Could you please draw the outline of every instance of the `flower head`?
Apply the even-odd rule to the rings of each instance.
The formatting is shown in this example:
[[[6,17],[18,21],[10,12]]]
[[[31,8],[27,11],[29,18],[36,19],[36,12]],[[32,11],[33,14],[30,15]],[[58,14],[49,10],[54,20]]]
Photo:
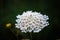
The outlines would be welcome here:
[[[25,13],[24,11],[22,15],[17,15],[16,18],[17,16],[16,22],[18,23],[15,24],[17,29],[18,27],[21,31],[22,32],[28,33],[26,32],[33,32],[31,31],[35,32],[39,32],[45,27],[49,25],[49,24],[47,20],[49,19],[47,15],[42,15],[41,13],[29,11],[26,11]]]
[[[6,28],[11,28],[12,24],[11,23],[7,23],[6,26]]]

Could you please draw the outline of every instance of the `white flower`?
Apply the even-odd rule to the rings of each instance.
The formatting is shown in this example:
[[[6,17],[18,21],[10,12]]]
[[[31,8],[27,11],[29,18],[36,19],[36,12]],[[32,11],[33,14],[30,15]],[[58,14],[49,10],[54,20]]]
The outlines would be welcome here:
[[[41,13],[29,11],[26,11],[25,13],[24,11],[22,15],[19,15],[15,16],[17,17],[16,21],[17,23],[15,25],[17,29],[18,27],[21,31],[22,32],[26,32],[24,33],[31,32],[33,31],[34,32],[39,32],[45,27],[49,25],[48,21],[47,20],[49,19],[47,15],[42,15]]]

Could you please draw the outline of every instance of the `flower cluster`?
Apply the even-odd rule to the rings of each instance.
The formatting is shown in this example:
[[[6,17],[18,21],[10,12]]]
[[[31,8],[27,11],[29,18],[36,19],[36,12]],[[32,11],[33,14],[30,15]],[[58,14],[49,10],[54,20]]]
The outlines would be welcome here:
[[[39,32],[42,31],[40,30],[49,25],[48,21],[47,20],[49,19],[47,15],[43,15],[39,12],[26,11],[25,13],[24,11],[22,15],[18,15],[15,17],[17,17],[16,21],[17,23],[15,25],[17,29],[18,27],[21,31],[22,32],[26,32],[24,33],[31,32]]]

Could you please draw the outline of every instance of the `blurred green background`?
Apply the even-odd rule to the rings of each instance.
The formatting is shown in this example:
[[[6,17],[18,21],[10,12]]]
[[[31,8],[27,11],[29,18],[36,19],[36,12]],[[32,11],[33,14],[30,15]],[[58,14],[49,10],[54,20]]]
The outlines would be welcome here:
[[[5,27],[6,23],[12,23],[13,24],[13,28],[15,23],[16,17],[16,15],[21,14],[22,14],[23,11],[27,11],[30,10],[40,12],[43,14],[45,14],[49,16],[49,21],[50,25],[47,27],[46,27],[40,32],[36,34],[32,34],[35,36],[33,36],[33,40],[55,40],[60,38],[60,21],[59,23],[60,19],[59,20],[60,16],[59,13],[60,13],[59,9],[60,9],[59,5],[59,1],[57,0],[0,0],[0,40],[5,40],[3,39],[8,40],[17,40],[13,33],[8,29]],[[21,39],[24,37],[20,36],[20,40]]]

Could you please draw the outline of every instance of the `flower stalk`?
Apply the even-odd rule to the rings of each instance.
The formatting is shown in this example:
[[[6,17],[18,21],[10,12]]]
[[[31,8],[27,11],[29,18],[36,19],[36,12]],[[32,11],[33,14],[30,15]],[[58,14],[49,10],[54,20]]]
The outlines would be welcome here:
[[[30,31],[30,40],[32,40],[32,33]]]

